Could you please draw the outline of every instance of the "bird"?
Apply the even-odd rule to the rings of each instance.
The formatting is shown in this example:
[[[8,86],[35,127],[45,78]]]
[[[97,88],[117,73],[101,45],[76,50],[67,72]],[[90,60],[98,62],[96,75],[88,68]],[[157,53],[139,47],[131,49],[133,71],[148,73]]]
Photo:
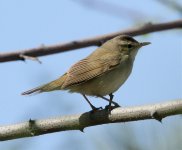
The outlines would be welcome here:
[[[150,42],[139,42],[132,37],[128,35],[119,35],[105,42],[88,56],[85,58],[72,65],[69,70],[57,79],[45,84],[24,92],[23,91],[22,95],[29,95],[34,93],[38,93],[47,92],[58,90],[66,90],[71,93],[77,93],[81,94],[88,103],[94,112],[97,108],[90,102],[87,96],[92,96],[96,97],[101,98],[109,102],[109,104],[105,107],[109,110],[113,109],[111,108],[113,103],[115,107],[119,107],[119,104],[112,100],[114,96],[113,93],[115,92],[123,85],[131,73],[133,66],[134,61],[138,51],[142,47],[150,44]],[[109,98],[106,98],[107,95],[109,95]]]

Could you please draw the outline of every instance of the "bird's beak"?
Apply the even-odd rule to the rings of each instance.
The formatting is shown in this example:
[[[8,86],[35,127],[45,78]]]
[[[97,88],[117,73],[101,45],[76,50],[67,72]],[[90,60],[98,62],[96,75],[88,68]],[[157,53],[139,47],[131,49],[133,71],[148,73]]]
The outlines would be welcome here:
[[[150,42],[141,42],[140,45],[141,47],[144,46],[151,44]]]

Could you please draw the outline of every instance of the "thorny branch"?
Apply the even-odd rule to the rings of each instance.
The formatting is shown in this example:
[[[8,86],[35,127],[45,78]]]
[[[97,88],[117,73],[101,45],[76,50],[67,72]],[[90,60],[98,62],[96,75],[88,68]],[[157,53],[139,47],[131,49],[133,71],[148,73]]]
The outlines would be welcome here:
[[[84,128],[91,126],[99,125],[103,124],[121,122],[126,122],[139,120],[150,119],[155,119],[161,122],[163,118],[174,115],[182,114],[182,99],[178,100],[175,100],[161,103],[157,104],[141,106],[116,108],[109,113],[107,110],[100,110],[94,113],[88,112],[82,114],[66,116],[60,116],[60,117],[41,120],[34,120],[30,119],[29,121],[22,123],[3,126],[0,126],[0,141],[10,140],[19,138],[36,136],[60,131],[75,130],[79,130],[83,132]]]
[[[104,35],[86,39],[81,40],[77,40],[65,43],[55,45],[47,46],[43,46],[35,48],[31,48],[31,49],[17,51],[11,52],[5,53],[7,52],[1,53],[0,54],[0,62],[5,62],[19,60],[24,60],[27,58],[31,58],[35,57],[34,61],[35,60],[39,60],[36,57],[42,56],[49,55],[62,52],[73,50],[90,46],[97,46],[101,45],[101,43],[114,37],[121,34],[125,34],[133,36],[154,32],[172,29],[182,28],[182,20],[172,21],[174,22],[160,23],[156,24],[148,23],[141,27],[132,28],[130,29],[117,32]]]

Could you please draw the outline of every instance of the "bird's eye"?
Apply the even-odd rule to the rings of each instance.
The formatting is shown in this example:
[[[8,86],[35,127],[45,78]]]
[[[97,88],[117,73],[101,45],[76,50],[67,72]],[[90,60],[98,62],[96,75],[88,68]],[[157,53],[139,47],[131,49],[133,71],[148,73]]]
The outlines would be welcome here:
[[[133,45],[129,44],[128,43],[128,47],[129,49],[133,47]]]

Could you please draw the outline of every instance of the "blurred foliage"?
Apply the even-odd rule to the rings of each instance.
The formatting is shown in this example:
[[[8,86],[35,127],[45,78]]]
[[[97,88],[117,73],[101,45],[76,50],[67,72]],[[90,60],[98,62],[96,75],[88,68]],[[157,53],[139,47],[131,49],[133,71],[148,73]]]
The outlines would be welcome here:
[[[127,8],[121,5],[117,5],[111,2],[109,2],[101,0],[76,0],[78,1],[73,1],[80,4],[90,9],[104,13],[108,15],[112,15],[112,16],[120,18],[124,18],[133,22],[142,22],[147,18],[152,18],[152,16],[148,17],[150,16],[139,11],[133,9]]]
[[[157,0],[157,1],[166,6],[169,8],[174,10],[180,14],[181,17],[182,15],[182,6],[179,2],[179,0]]]
[[[101,133],[104,134],[103,138],[105,139],[93,138],[93,142],[96,146],[96,149],[100,149],[117,150],[117,149],[124,150],[155,150],[153,149],[160,150],[170,150],[172,149],[177,150],[181,150],[182,148],[182,143],[181,145],[182,139],[182,120],[181,122],[175,121],[176,122],[172,123],[170,128],[168,129],[164,135],[160,135],[159,133],[159,129],[153,127],[149,125],[147,133],[149,133],[149,137],[147,134],[146,136],[146,131],[144,132],[140,131],[141,133],[137,133],[133,126],[129,123],[122,125],[124,124],[120,124],[114,125],[114,127],[110,130],[105,130],[105,131]],[[145,136],[144,140],[139,139],[140,135],[141,136]],[[165,127],[166,126],[162,124],[160,125]]]

